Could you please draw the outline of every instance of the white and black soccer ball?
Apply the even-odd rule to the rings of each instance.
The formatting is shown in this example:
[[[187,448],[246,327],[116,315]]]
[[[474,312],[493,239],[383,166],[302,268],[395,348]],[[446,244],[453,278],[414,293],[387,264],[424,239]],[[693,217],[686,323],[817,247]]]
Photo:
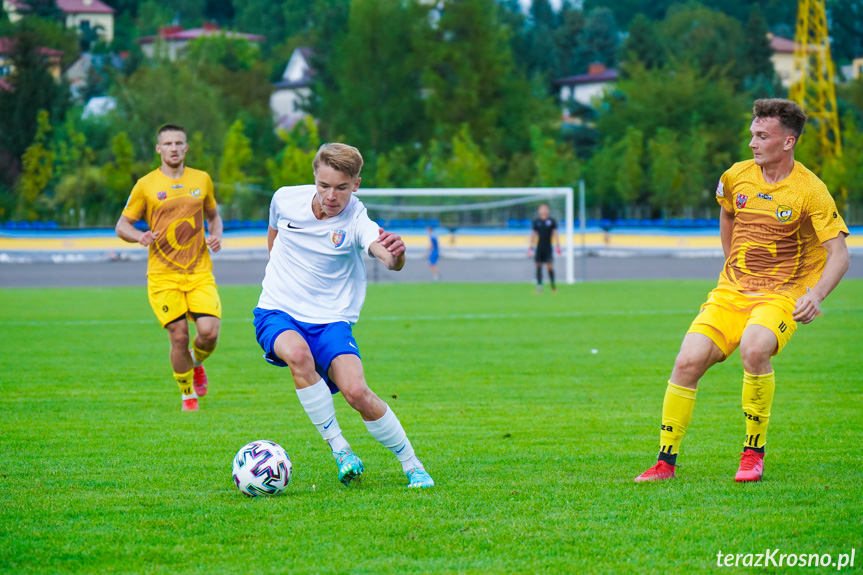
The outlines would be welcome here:
[[[286,489],[292,476],[292,464],[290,458],[282,447],[273,442],[265,440],[257,440],[249,443],[240,448],[233,460],[233,479],[239,490],[246,495],[252,497],[277,495]]]

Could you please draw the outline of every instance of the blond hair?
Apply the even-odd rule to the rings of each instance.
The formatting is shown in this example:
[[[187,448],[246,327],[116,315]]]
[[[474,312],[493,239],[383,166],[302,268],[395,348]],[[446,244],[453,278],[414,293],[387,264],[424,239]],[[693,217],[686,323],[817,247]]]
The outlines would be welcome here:
[[[363,159],[358,149],[350,145],[339,143],[326,143],[320,147],[313,161],[313,168],[316,172],[321,164],[326,165],[346,175],[352,179],[359,177],[363,164]]]

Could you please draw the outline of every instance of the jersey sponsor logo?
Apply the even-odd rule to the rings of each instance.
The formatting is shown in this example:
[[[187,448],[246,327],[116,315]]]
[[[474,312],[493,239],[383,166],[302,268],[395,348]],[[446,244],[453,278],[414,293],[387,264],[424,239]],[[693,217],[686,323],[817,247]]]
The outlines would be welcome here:
[[[720,180],[717,186],[716,191],[716,196],[719,197],[724,197],[724,185],[722,181]]]
[[[737,209],[743,209],[745,206],[748,199],[748,196],[744,195],[745,194],[738,193],[736,197],[736,205]]]
[[[190,195],[195,198],[199,198],[201,194],[201,192],[199,188],[196,188],[190,191]]]
[[[337,248],[343,245],[346,236],[346,232],[342,230],[332,230],[331,237],[331,241],[334,247]]]
[[[163,191],[159,191],[158,193],[157,191],[157,196],[158,200],[162,201],[166,199],[167,197],[167,192]]]
[[[788,222],[792,217],[793,211],[791,207],[786,205],[781,205],[777,208],[776,215],[777,219],[781,222],[784,223]]]
[[[771,201],[773,200],[773,196],[772,195],[764,194],[759,192],[757,195],[757,197],[763,199]]]
[[[287,227],[289,229],[294,229],[299,230],[304,228],[292,225],[292,222],[288,222]]]
[[[185,187],[182,185],[184,184],[175,184],[170,187],[173,189],[177,189]]]

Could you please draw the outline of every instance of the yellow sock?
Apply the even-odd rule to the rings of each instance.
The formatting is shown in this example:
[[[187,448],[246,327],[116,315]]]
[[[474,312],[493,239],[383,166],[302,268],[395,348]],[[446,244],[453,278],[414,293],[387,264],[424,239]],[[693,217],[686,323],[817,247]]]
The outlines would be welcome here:
[[[193,357],[196,365],[199,365],[205,360],[212,354],[214,350],[206,351],[199,348],[193,343],[192,347],[193,353]]]
[[[696,396],[696,390],[679,386],[669,381],[664,400],[663,406],[660,439],[660,459],[674,465],[684,435],[693,413]]]
[[[193,370],[191,370],[186,373],[182,374],[174,372],[173,377],[177,382],[184,400],[190,397],[197,397],[193,388]]]
[[[762,375],[753,375],[744,371],[742,397],[743,410],[746,420],[746,440],[743,447],[762,451],[766,443],[766,435],[775,388],[775,378],[773,372]]]

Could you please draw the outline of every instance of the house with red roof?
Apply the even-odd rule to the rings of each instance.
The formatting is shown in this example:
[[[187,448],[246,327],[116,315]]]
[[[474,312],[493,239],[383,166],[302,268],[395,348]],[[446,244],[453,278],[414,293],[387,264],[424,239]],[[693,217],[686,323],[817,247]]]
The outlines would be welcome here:
[[[217,24],[204,24],[204,27],[183,30],[181,26],[168,26],[162,27],[157,35],[141,37],[136,40],[140,45],[145,55],[150,58],[157,54],[166,56],[170,60],[175,60],[182,55],[189,43],[197,38],[221,35],[228,38],[241,38],[256,44],[264,41],[265,37],[261,35],[222,30]]]
[[[789,88],[792,83],[794,68],[794,48],[795,44],[793,40],[773,35],[774,34],[768,34],[773,55],[771,57],[774,69],[784,88]]]
[[[15,49],[16,39],[7,37],[0,37],[0,80],[4,80],[5,89],[12,87],[4,78],[8,76],[14,71],[12,59],[11,57]],[[59,80],[62,73],[62,59],[64,52],[45,47],[41,47],[39,52],[45,59],[51,74],[55,80]]]
[[[101,39],[107,43],[112,42],[114,37],[114,18],[115,10],[100,0],[56,0],[57,7],[65,16],[65,26],[70,29],[85,30],[95,30]],[[27,0],[3,0],[3,8],[12,23],[20,19],[30,10]]]
[[[605,64],[597,63],[589,64],[588,73],[556,79],[553,84],[558,88],[560,101],[563,107],[564,118],[568,118],[572,111],[572,104],[576,103],[585,106],[592,106],[595,99],[603,96],[606,90],[613,86],[617,81],[619,74],[618,70],[606,68]]]

